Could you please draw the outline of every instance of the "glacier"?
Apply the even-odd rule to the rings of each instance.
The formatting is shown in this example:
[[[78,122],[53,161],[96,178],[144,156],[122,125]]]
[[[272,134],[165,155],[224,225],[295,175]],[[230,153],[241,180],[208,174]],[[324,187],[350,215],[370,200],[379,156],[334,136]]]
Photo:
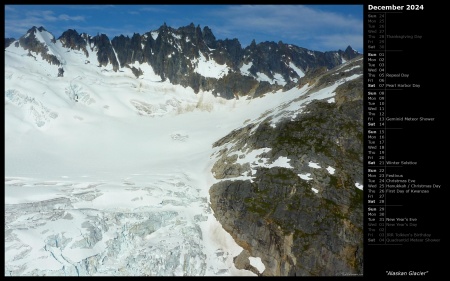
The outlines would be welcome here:
[[[58,42],[51,51],[58,54],[64,63],[65,77],[56,77],[56,67],[37,57],[32,57],[12,45],[5,50],[5,275],[18,276],[178,276],[257,275],[251,271],[236,268],[232,260],[243,250],[223,228],[215,218],[209,204],[209,187],[217,181],[211,172],[218,149],[211,147],[213,143],[231,131],[270,114],[278,119],[299,113],[302,104],[315,99],[331,99],[336,85],[332,85],[316,94],[308,93],[308,85],[284,92],[278,91],[256,99],[244,98],[227,100],[202,91],[196,95],[192,89],[164,81],[150,70],[137,79],[128,67],[113,73],[111,66],[99,67],[87,63],[81,52],[65,50]],[[250,258],[262,271],[265,265],[257,263],[258,257]],[[289,165],[281,159],[279,165]]]

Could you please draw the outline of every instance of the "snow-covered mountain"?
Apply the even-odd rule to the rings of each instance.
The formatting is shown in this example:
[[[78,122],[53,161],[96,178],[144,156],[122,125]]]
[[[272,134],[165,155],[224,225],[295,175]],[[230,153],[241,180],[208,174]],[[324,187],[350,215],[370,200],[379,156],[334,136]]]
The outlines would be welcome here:
[[[280,42],[264,42],[257,44],[253,41],[248,47],[243,48],[237,39],[217,40],[209,28],[191,25],[174,29],[164,24],[158,29],[141,35],[136,33],[130,38],[123,35],[109,39],[104,33],[93,36],[70,29],[66,31],[57,39],[42,27],[33,27],[17,41],[4,40],[8,50],[14,52],[14,47],[27,50],[29,56],[42,58],[53,65],[52,74],[61,76],[70,71],[70,64],[64,59],[69,53],[80,62],[102,67],[109,71],[118,72],[130,69],[136,77],[143,75],[147,76],[153,72],[159,76],[162,81],[169,80],[171,83],[193,88],[196,93],[201,90],[208,91],[226,98],[244,95],[260,95],[270,91],[292,88],[305,73],[320,66],[325,66],[330,69],[358,55],[350,46],[344,51],[318,52]],[[147,73],[148,65],[153,70]]]
[[[209,28],[201,29],[192,25],[177,29],[163,25],[160,29],[130,38],[121,36],[109,40],[105,35],[89,36],[69,29],[57,39],[43,28],[32,28],[18,40],[5,40],[5,275],[290,275],[331,275],[342,269],[358,272],[362,264],[350,256],[361,256],[361,249],[355,254],[362,226],[358,224],[359,202],[346,202],[359,194],[362,180],[362,160],[358,157],[360,125],[362,93],[358,81],[362,80],[362,58],[349,47],[346,51],[320,53],[283,43],[264,42],[242,49],[237,40],[216,40]],[[339,243],[321,243],[322,235],[307,242],[321,248],[325,256],[334,259],[345,255],[355,268],[348,270],[346,261],[333,269],[330,265],[319,267],[324,261],[310,258],[316,251],[296,260],[309,263],[304,272],[299,271],[298,263],[291,260],[300,252],[294,248],[287,253],[275,250],[278,262],[270,262],[271,250],[249,240],[253,230],[242,228],[241,223],[253,224],[255,216],[244,206],[246,216],[239,218],[231,209],[229,194],[221,188],[230,181],[251,184],[265,173],[274,174],[276,170],[296,176],[294,185],[306,181],[312,202],[337,201],[336,209],[353,209],[352,213],[339,213],[345,234],[335,234],[340,223],[324,232],[327,237],[335,235]],[[293,247],[299,247],[305,237],[292,238],[304,225],[299,221],[285,229]],[[322,116],[332,113],[336,118],[316,124],[316,112]],[[319,137],[292,144],[288,141],[309,134]],[[276,146],[277,136],[288,130],[295,135],[284,134],[286,144]],[[335,180],[344,192],[338,197],[333,189]],[[311,129],[301,134],[293,124],[300,124]],[[331,207],[326,205],[321,220],[325,222]],[[260,218],[270,222],[271,215],[265,212]],[[276,139],[260,136],[267,131]],[[330,147],[329,154],[317,148]]]

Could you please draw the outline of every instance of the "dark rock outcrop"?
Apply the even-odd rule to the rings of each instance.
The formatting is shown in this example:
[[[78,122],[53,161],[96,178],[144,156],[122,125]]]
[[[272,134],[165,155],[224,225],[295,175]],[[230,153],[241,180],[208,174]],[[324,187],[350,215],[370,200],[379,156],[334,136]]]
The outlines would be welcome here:
[[[82,50],[86,56],[87,57],[89,57],[89,54],[86,48],[87,43],[86,42],[82,36],[75,30],[70,29],[66,31],[57,39],[61,42],[63,47],[74,50],[78,50],[78,51]]]
[[[206,25],[203,29],[202,35],[205,43],[209,48],[215,49],[217,45],[216,39],[212,32],[212,30],[207,26]]]
[[[112,38],[114,39],[110,42],[116,51],[120,66],[121,67],[125,67],[127,64],[136,62],[143,63],[144,61],[144,55],[143,48],[140,46],[144,43],[142,37],[138,33],[134,33],[132,38],[126,37],[122,35]]]
[[[350,60],[361,54],[356,51],[350,46],[348,46],[345,51],[341,52],[343,51],[339,50],[339,54],[346,60]]]
[[[116,71],[119,69],[119,64],[116,57],[114,50],[109,39],[105,34],[101,34],[96,36],[92,38],[92,41],[94,45],[97,52],[97,57],[99,64],[99,66],[106,66],[109,64],[113,65],[113,70]]]

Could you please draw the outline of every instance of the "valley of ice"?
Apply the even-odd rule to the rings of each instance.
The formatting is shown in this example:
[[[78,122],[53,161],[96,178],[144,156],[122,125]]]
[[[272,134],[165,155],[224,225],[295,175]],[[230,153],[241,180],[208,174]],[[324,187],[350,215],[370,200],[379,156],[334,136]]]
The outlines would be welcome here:
[[[333,102],[334,90],[342,81],[303,98],[308,86],[266,94],[263,98],[226,100],[206,92],[195,94],[193,90],[164,81],[146,64],[139,66],[145,74],[137,79],[127,67],[115,72],[109,67],[99,67],[94,63],[95,53],[90,55],[91,64],[81,52],[62,48],[58,41],[52,52],[64,58],[64,77],[56,77],[58,67],[41,60],[40,56],[31,57],[22,49],[11,46],[5,50],[5,275],[128,275],[132,276],[205,275],[256,275],[250,271],[237,269],[232,261],[242,250],[215,218],[209,204],[209,187],[217,181],[210,172],[215,161],[213,143],[233,130],[253,122],[257,123],[271,115],[274,128],[277,121],[300,114],[302,106],[314,99],[324,99]],[[265,268],[256,256],[249,259],[260,272]],[[287,158],[264,165],[290,166]],[[256,162],[257,153],[246,155],[245,162]],[[322,169],[334,169],[316,166]]]

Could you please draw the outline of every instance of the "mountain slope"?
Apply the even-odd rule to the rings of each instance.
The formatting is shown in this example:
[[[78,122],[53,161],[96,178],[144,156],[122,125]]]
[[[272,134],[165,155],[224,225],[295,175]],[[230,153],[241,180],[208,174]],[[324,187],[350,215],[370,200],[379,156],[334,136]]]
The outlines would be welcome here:
[[[361,274],[363,254],[362,205],[363,158],[362,113],[362,58],[337,69],[312,78],[308,85],[312,87],[300,97],[288,103],[283,104],[264,114],[255,122],[232,132],[214,144],[218,149],[218,159],[212,170],[216,178],[221,180],[210,188],[212,210],[222,225],[247,252],[241,254],[260,257],[266,266],[262,275],[274,276],[285,275],[318,276],[341,275],[345,273]],[[323,95],[325,99],[310,101],[311,96]],[[249,268],[248,263],[242,262],[242,268]]]

